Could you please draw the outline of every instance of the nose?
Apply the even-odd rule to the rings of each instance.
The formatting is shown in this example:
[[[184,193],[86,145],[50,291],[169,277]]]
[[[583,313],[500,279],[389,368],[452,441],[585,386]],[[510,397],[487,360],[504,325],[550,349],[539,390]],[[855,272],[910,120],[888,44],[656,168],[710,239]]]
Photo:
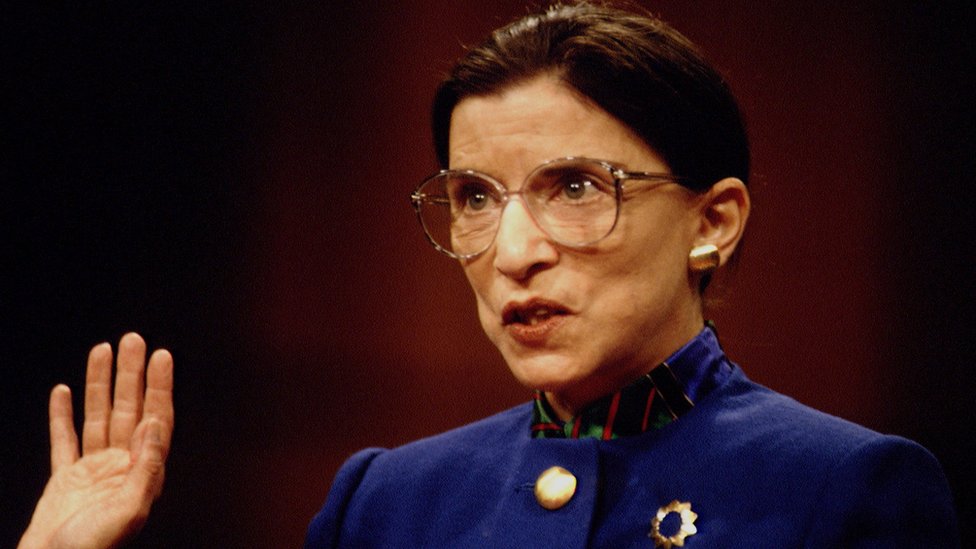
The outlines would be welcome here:
[[[495,238],[493,263],[495,268],[504,275],[516,280],[524,280],[535,273],[556,263],[559,257],[558,251],[545,233],[537,224],[522,201],[520,199],[507,201],[500,216],[498,231]]]

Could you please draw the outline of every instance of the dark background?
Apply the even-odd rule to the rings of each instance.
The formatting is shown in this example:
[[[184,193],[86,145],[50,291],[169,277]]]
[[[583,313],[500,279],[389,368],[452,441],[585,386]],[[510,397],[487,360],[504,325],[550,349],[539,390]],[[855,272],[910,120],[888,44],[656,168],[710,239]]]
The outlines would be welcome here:
[[[5,7],[0,39],[4,51],[0,207],[3,262],[0,289],[0,412],[0,546],[14,546],[47,477],[46,398],[55,382],[68,382],[79,407],[87,348],[133,329],[175,354],[177,427],[164,495],[135,547],[297,547],[339,464],[358,447],[395,445],[482,417],[528,398],[481,333],[470,294],[458,267],[427,247],[406,198],[417,181],[436,169],[427,125],[428,103],[438,79],[463,48],[524,10],[524,1],[368,1],[357,3],[294,4],[178,2],[152,6]],[[644,3],[703,47],[739,95],[753,139],[755,208],[738,270],[715,289],[711,311],[730,354],[753,378],[818,408],[881,430],[919,440],[941,459],[954,491],[967,542],[974,543],[973,428],[973,185],[972,11],[941,2],[753,3],[665,1]]]

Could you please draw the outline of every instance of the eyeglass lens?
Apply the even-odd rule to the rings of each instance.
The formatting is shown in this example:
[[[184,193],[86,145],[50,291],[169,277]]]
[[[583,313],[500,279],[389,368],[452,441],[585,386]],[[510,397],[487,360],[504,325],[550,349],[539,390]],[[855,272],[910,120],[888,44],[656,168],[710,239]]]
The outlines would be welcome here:
[[[418,189],[421,198],[419,206],[420,218],[428,235],[437,245],[454,254],[464,256],[480,253],[489,247],[496,235],[504,206],[511,195],[520,194],[525,205],[538,225],[554,240],[564,245],[579,246],[594,242],[606,236],[613,228],[617,215],[617,186],[608,168],[597,162],[581,160],[564,160],[543,165],[530,174],[520,191],[509,192],[500,184],[486,176],[466,171],[448,171],[431,178]]]

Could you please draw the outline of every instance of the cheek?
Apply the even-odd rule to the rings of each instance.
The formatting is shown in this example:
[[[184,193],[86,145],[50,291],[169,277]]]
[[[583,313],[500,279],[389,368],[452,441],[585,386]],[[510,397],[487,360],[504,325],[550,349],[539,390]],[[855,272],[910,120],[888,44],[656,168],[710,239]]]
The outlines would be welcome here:
[[[675,234],[674,228],[662,228],[658,232],[641,226],[638,230],[621,231],[621,239],[605,250],[601,258],[592,265],[599,271],[594,273],[596,279],[613,280],[619,285],[635,290],[656,284],[661,278],[670,278],[670,273],[676,271],[684,252],[682,240]]]
[[[594,305],[608,314],[613,313],[618,319],[641,324],[645,316],[652,315],[654,311],[670,307],[670,300],[684,295],[688,286],[687,253],[684,238],[673,228],[660,227],[660,231],[628,231],[626,236],[632,237],[604,255],[603,260],[598,263],[600,272],[595,272],[589,277],[597,283],[602,299],[595,300]]]
[[[487,334],[490,340],[495,341],[495,332],[500,329],[500,323],[497,316],[488,305],[486,300],[476,293],[477,309],[479,320],[484,332]]]
[[[489,307],[488,302],[490,287],[490,270],[487,269],[482,257],[475,260],[475,261],[467,263],[462,263],[462,268],[468,281],[469,285],[474,293],[476,300],[479,318],[485,331],[491,335],[490,328],[497,324],[496,313]]]
[[[622,234],[627,239],[620,247],[620,253],[633,271],[642,271],[645,276],[669,278],[677,274],[686,274],[687,255],[691,249],[695,231],[696,221],[689,211],[679,208],[661,209],[644,217],[635,216],[626,222]]]
[[[475,294],[479,301],[479,308],[483,296],[486,296],[490,285],[490,279],[485,264],[484,257],[479,257],[472,261],[462,262],[461,266],[469,285]]]

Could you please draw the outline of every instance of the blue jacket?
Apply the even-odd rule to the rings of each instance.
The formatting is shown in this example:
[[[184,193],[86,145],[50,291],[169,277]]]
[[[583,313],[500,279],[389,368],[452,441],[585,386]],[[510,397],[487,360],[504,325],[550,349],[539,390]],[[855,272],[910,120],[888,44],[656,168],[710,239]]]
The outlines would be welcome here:
[[[681,418],[662,429],[614,440],[530,438],[531,405],[522,405],[476,423],[391,450],[366,449],[351,457],[337,474],[325,505],[311,522],[306,541],[307,548],[436,547],[652,548],[651,522],[660,509],[674,501],[690,503],[696,532],[684,539],[684,548],[709,547],[958,547],[959,541],[950,493],[939,465],[932,455],[912,441],[881,434],[816,411],[754,383],[735,367],[726,380]],[[555,464],[569,470],[579,482],[574,496],[561,508],[550,512],[539,505],[532,489],[539,474]],[[668,536],[678,530],[673,514],[658,529]]]

